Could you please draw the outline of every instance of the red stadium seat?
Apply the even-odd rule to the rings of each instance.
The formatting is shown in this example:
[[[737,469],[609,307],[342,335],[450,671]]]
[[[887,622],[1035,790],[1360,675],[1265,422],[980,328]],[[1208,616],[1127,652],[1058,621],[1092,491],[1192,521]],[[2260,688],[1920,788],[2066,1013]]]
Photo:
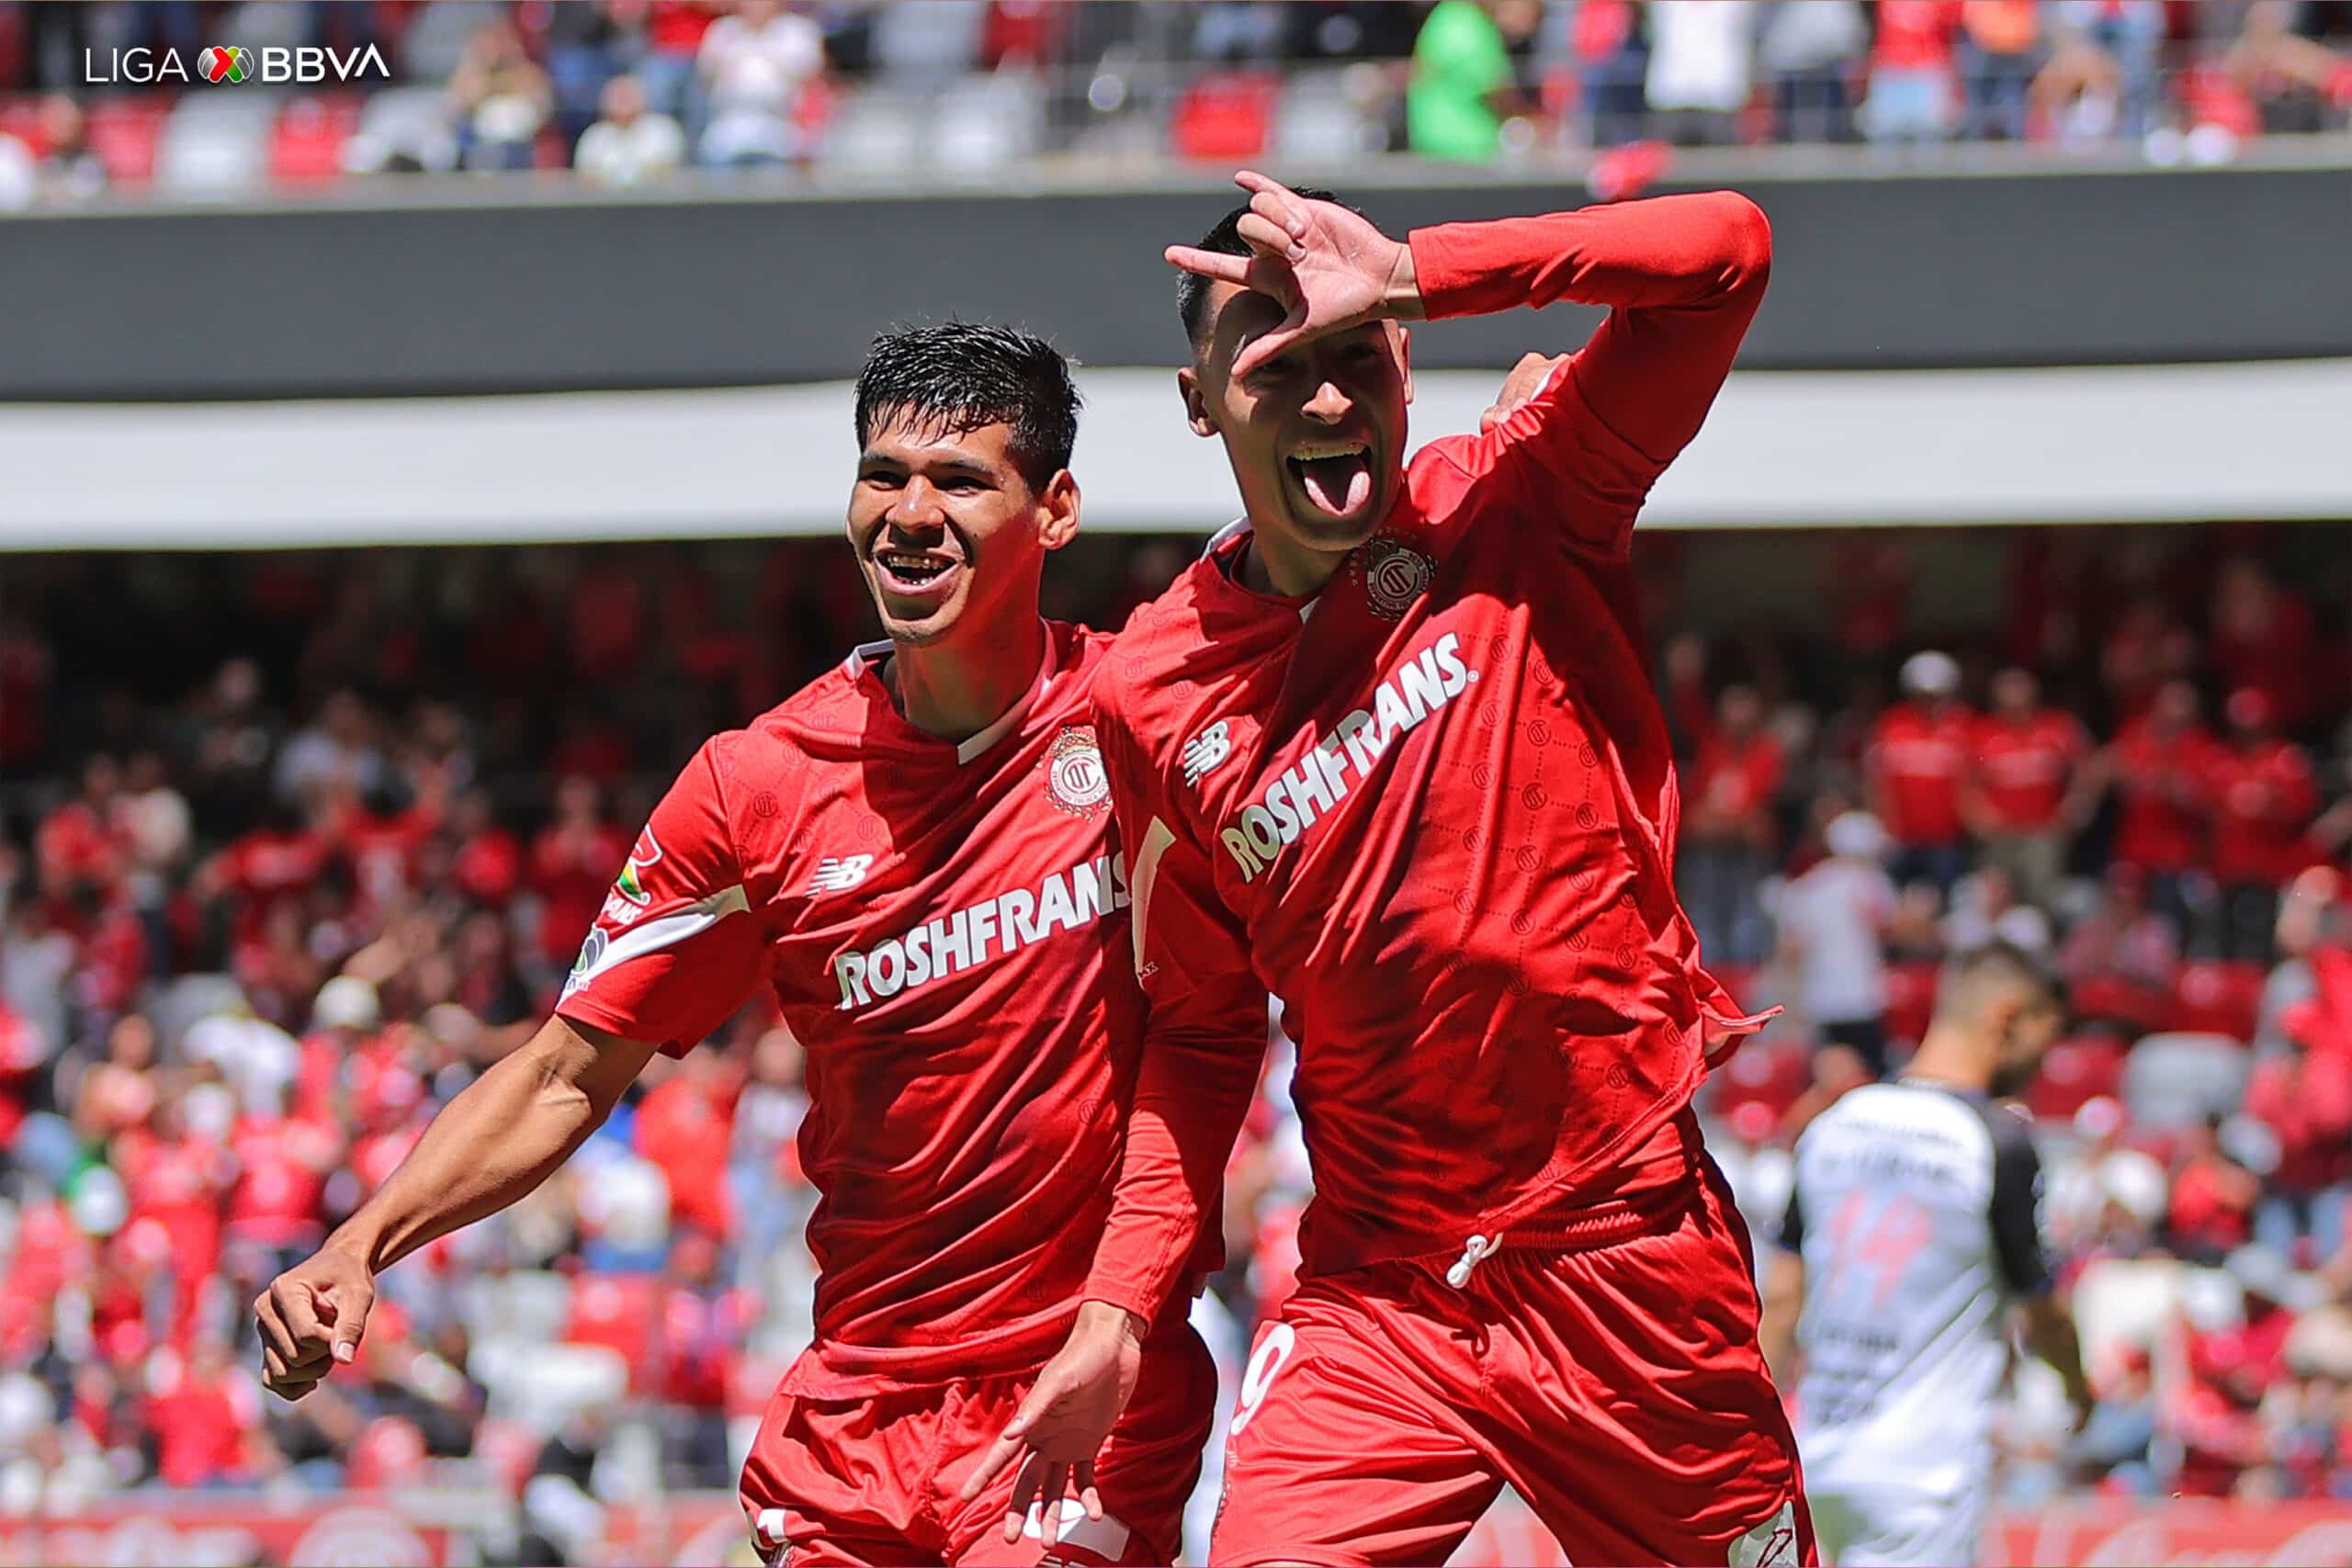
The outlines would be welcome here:
[[[598,1274],[581,1277],[572,1296],[571,1317],[563,1335],[565,1342],[612,1348],[629,1364],[632,1388],[641,1393],[659,1387],[662,1372],[654,1351],[662,1315],[662,1283],[658,1276]]]
[[[1254,159],[1263,152],[1283,80],[1279,75],[1268,73],[1219,73],[1201,77],[1185,94],[1175,109],[1171,125],[1171,149],[1182,158],[1219,162]]]
[[[2024,1100],[2038,1121],[2059,1122],[2071,1119],[2083,1103],[2098,1096],[2119,1096],[2126,1051],[2113,1042],[2094,1036],[2061,1042],[2049,1052],[2041,1070],[2025,1092]]]
[[[2223,1034],[2244,1044],[2252,1041],[2267,976],[2260,964],[2231,961],[2198,961],[2184,965],[2177,978],[2167,1027],[2176,1032]]]
[[[1939,980],[1939,965],[1932,960],[1911,960],[1890,964],[1887,973],[1887,1002],[1885,1023],[1890,1038],[1915,1043],[1923,1038],[1933,1012]]]
[[[149,97],[97,99],[88,107],[85,133],[91,149],[104,164],[110,179],[122,184],[147,184],[153,176],[158,145],[171,106],[167,100]]]
[[[272,180],[288,183],[306,183],[334,179],[342,175],[342,148],[359,125],[360,105],[353,99],[305,96],[290,101],[273,125],[268,150],[268,169]]]
[[[2075,1016],[2085,1022],[2117,1026],[2135,1036],[2161,1028],[2170,1009],[2172,987],[2157,987],[2119,976],[2090,976],[2070,988],[2070,1004]]]

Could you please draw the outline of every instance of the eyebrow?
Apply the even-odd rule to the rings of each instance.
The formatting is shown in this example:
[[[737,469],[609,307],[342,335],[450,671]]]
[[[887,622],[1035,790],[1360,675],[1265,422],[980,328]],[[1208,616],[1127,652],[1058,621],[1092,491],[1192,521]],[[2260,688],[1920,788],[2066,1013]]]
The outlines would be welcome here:
[[[976,458],[951,457],[921,465],[926,468],[951,473],[966,474],[994,482],[999,477],[997,470],[990,465]],[[898,457],[870,449],[861,455],[858,469],[862,473],[876,468],[910,468],[916,466]]]

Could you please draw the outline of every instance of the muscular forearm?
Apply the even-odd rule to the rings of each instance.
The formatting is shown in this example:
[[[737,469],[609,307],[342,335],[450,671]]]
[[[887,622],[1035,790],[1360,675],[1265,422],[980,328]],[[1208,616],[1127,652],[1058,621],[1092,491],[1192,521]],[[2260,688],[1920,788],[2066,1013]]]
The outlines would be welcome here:
[[[375,1194],[328,1240],[327,1247],[351,1253],[374,1273],[453,1230],[503,1209],[536,1189],[600,1125],[628,1082],[651,1055],[652,1047],[602,1035],[594,1039],[559,1019],[460,1092],[430,1123],[415,1148]]]

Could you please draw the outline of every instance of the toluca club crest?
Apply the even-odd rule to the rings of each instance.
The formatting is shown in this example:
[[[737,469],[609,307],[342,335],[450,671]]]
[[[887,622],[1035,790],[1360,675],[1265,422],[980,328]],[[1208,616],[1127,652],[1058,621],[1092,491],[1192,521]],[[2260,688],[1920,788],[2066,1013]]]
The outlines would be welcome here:
[[[1356,568],[1363,581],[1368,605],[1374,614],[1385,619],[1400,619],[1414,602],[1428,591],[1435,566],[1430,557],[1394,539],[1376,536],[1366,541],[1357,554]]]
[[[1108,781],[1091,725],[1065,726],[1057,736],[1043,764],[1048,798],[1057,809],[1077,817],[1094,817],[1106,810],[1109,795]]]

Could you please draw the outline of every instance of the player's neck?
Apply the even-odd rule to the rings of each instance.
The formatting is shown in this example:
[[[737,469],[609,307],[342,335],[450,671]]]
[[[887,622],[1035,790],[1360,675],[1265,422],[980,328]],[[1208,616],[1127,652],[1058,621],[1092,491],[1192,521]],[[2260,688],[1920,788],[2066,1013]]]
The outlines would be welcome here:
[[[1905,1070],[1904,1077],[1929,1080],[1942,1085],[1980,1094],[1989,1091],[1991,1070],[1973,1043],[1932,1025]]]
[[[1289,598],[1307,598],[1318,592],[1336,573],[1343,557],[1301,548],[1253,525],[1238,565],[1237,581],[1250,592]]]
[[[1047,649],[1045,622],[1033,616],[1027,635],[1015,635],[992,645],[981,637],[935,644],[895,647],[884,678],[902,715],[917,728],[944,740],[958,743],[985,729],[1011,710],[1034,685]]]

